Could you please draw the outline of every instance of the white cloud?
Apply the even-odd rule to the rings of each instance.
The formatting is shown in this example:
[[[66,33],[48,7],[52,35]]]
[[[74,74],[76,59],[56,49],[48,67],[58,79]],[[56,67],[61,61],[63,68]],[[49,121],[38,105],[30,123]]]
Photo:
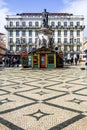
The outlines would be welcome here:
[[[64,9],[60,11],[72,13],[75,15],[84,15],[84,19],[85,17],[84,22],[85,26],[87,26],[87,0],[63,0],[64,4],[66,4],[65,8],[62,8]],[[87,28],[85,28],[85,34],[87,37]]]
[[[4,25],[6,25],[6,19],[5,21],[6,14],[7,16],[10,12],[8,8],[7,7],[7,3],[4,2],[4,0],[0,0],[0,32],[6,33],[5,28],[4,30]]]

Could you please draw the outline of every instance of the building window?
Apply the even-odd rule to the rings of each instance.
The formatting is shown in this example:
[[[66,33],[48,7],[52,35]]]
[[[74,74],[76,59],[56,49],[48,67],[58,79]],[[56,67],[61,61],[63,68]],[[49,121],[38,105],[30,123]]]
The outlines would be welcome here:
[[[73,60],[74,54],[72,52],[70,55],[70,59],[71,57]]]
[[[58,26],[61,26],[61,22],[58,22]]]
[[[67,51],[67,46],[64,46],[64,51]]]
[[[70,30],[70,36],[73,36],[73,30]]]
[[[77,43],[80,43],[80,38],[77,38]]]
[[[61,43],[61,38],[58,38],[58,43]]]
[[[29,30],[29,36],[32,36],[32,30]]]
[[[70,51],[74,51],[74,47],[72,46],[70,46]]]
[[[19,51],[19,46],[16,46],[16,51]]]
[[[70,22],[70,27],[73,27],[73,22]]]
[[[20,26],[19,25],[19,22],[16,22],[16,27]]]
[[[22,43],[26,43],[26,39],[24,38],[22,38]]]
[[[32,38],[29,38],[29,43],[32,43]]]
[[[80,36],[80,30],[77,30],[77,36]]]
[[[24,22],[22,22],[22,26],[25,27],[26,25],[26,23]]]
[[[64,22],[64,27],[67,27],[67,22]]]
[[[10,22],[10,27],[14,26],[13,25],[13,22]]]
[[[65,57],[67,60],[68,54],[65,53],[64,55],[64,59]]]
[[[37,43],[37,38],[35,38],[35,43]]]
[[[80,22],[77,22],[77,26],[80,26]]]
[[[51,22],[51,26],[54,27],[55,26],[54,22]]]
[[[52,43],[56,42],[55,41],[54,37],[53,39],[52,37]]]
[[[17,30],[16,31],[16,36],[19,36],[19,32],[21,31]]]
[[[13,35],[13,30],[10,30],[9,32],[9,36],[12,37]]]
[[[80,46],[77,46],[77,51],[80,51]]]
[[[52,31],[52,36],[54,36],[54,31]]]
[[[37,22],[35,22],[35,27],[38,27],[39,25],[39,23]]]
[[[37,38],[38,34],[38,31],[35,31],[35,35]]]
[[[32,27],[32,22],[29,22],[29,27]]]
[[[67,43],[67,38],[64,38],[64,43]]]
[[[67,30],[64,30],[64,36],[67,36]]]
[[[58,30],[58,36],[61,36],[61,30]]]
[[[9,41],[11,43],[13,43],[13,38],[10,38]]]
[[[70,38],[70,43],[73,43],[74,41],[74,39],[72,38]]]
[[[10,46],[10,51],[13,51],[13,45]]]
[[[32,49],[32,46],[29,46],[29,50],[31,53]]]
[[[22,36],[26,36],[26,30],[22,30]]]
[[[19,43],[20,42],[19,38],[16,38],[16,43]]]

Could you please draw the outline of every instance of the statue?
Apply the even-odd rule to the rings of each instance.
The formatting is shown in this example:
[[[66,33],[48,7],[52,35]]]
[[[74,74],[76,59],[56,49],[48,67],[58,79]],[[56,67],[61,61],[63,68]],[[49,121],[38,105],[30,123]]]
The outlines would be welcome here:
[[[48,28],[48,12],[47,14],[46,9],[44,9],[44,12],[42,14],[42,21],[43,19],[42,27],[44,27]]]
[[[41,40],[42,47],[46,47],[47,40],[42,36],[42,42]]]

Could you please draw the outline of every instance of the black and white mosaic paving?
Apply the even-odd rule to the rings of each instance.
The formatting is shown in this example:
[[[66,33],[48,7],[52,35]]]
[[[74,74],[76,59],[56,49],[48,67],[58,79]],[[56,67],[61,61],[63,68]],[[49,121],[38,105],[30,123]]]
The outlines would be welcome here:
[[[24,69],[18,68],[6,68],[1,71],[0,72],[0,130],[87,130],[87,70],[83,71],[80,69],[82,65],[77,65],[79,66],[72,66],[68,68],[61,69],[43,70],[35,70],[30,69],[25,71]]]

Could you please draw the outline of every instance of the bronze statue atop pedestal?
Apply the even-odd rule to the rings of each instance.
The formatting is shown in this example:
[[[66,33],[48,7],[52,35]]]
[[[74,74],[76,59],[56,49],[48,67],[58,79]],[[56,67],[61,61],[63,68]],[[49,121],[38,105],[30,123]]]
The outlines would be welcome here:
[[[47,28],[48,28],[48,11],[47,13],[45,8],[43,13],[42,11],[42,18],[43,24],[42,22],[42,27]]]
[[[38,34],[37,44],[37,48],[43,48],[41,47],[49,48],[53,49],[54,47],[53,43],[54,44],[52,33],[52,31],[49,27],[48,22],[48,13],[45,8],[44,11],[42,13],[42,25],[40,29],[38,29],[38,33],[39,35]]]

